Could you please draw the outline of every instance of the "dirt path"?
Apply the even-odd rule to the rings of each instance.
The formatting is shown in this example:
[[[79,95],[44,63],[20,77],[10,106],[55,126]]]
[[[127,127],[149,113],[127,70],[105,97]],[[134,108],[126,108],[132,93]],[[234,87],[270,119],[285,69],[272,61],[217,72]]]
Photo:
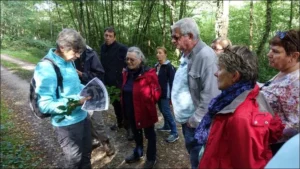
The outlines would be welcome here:
[[[32,134],[31,140],[26,140],[33,145],[35,145],[39,151],[43,152],[43,165],[38,167],[52,168],[60,166],[64,163],[62,152],[58,145],[54,131],[49,121],[47,120],[39,120],[33,117],[28,106],[28,101],[29,85],[27,81],[22,79],[15,75],[9,70],[1,66],[1,98],[8,102],[8,107],[14,110],[17,120],[21,127]],[[117,131],[111,131],[107,126],[107,130],[116,148],[116,154],[110,157],[106,156],[101,147],[94,150],[92,154],[92,164],[93,168],[142,168],[144,161],[132,164],[125,164],[124,159],[127,155],[131,154],[134,147],[134,141],[127,141],[126,137],[126,131],[122,129]],[[184,142],[180,125],[177,125],[180,138],[176,143],[167,143],[163,140],[167,137],[167,133],[157,132],[157,163],[154,168],[188,168],[190,167],[188,155],[184,146]],[[9,61],[18,64],[23,68],[29,70],[34,70],[34,65],[1,54],[1,59]],[[109,126],[114,123],[115,119],[112,107],[107,111],[103,112],[103,117],[106,125]],[[160,125],[162,121],[162,118],[159,112],[159,117],[160,121],[155,125]],[[146,147],[147,143],[145,139],[144,144],[144,150]]]

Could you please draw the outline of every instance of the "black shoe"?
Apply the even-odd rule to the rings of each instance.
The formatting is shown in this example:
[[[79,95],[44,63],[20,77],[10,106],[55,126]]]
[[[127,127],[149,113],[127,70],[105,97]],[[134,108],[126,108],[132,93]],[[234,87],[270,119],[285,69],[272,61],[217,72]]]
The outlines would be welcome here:
[[[152,161],[146,160],[145,164],[144,162],[144,167],[142,168],[147,169],[152,169],[156,163],[156,160]]]
[[[100,146],[101,144],[101,142],[100,141],[96,139],[92,139],[92,149],[94,149]]]
[[[129,156],[125,158],[125,162],[128,163],[133,163],[141,160],[142,158],[142,156],[138,156],[133,153],[134,154],[132,154]]]
[[[115,124],[109,128],[113,131],[114,131],[118,129],[118,126]]]

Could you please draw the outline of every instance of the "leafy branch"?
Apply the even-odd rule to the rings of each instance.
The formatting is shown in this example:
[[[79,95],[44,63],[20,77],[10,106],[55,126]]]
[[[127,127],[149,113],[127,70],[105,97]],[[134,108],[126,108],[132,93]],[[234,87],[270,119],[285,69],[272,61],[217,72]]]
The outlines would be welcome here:
[[[110,103],[113,103],[115,101],[120,101],[120,91],[121,93],[120,89],[114,86],[106,86],[106,88],[110,98]]]
[[[65,115],[69,116],[73,113],[71,112],[76,109],[76,107],[80,105],[80,104],[79,100],[75,100],[75,99],[68,98],[67,106],[63,106],[63,105],[56,107],[59,109],[65,111],[59,115]],[[58,123],[65,119],[65,116],[60,117],[62,118],[57,119],[57,123]]]

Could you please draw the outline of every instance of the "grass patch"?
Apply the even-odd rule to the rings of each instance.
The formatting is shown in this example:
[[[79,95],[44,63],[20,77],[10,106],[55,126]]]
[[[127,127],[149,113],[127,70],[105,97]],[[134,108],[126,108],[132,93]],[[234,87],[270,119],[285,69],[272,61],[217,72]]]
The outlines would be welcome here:
[[[1,54],[6,54],[10,56],[27,62],[35,64],[39,62],[41,58],[42,58],[46,55],[48,50],[43,50],[33,47],[28,47],[30,48],[22,49],[17,49],[13,48],[1,49]]]
[[[31,146],[25,142],[26,138],[24,138],[24,131],[19,130],[23,128],[20,126],[16,126],[15,122],[14,124],[13,110],[9,109],[5,104],[5,103],[2,98],[1,101],[1,128],[0,132],[1,136],[0,138],[1,146],[1,168],[37,168],[41,163],[42,162],[39,156],[38,152],[33,152],[35,151],[30,150]]]
[[[9,69],[10,70],[12,70],[14,74],[18,75],[19,77],[25,80],[30,81],[30,79],[31,79],[33,75],[33,71],[28,71],[30,70],[23,69],[17,64],[9,62],[10,61],[1,60],[1,65]]]

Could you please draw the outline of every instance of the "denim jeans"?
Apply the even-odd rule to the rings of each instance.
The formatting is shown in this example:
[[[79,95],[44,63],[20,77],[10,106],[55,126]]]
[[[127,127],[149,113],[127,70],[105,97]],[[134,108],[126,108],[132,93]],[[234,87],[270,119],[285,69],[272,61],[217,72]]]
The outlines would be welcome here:
[[[171,131],[170,135],[171,134],[178,134],[175,121],[172,114],[170,107],[170,100],[168,99],[160,99],[158,102],[158,106],[160,111],[162,114],[164,118],[164,128],[168,129],[169,127]]]
[[[72,125],[60,127],[55,127],[55,130],[57,134],[58,141],[62,149],[67,160],[66,166],[64,167],[68,168],[77,169],[81,168],[86,169],[91,169],[91,152],[92,148],[91,143],[91,137],[90,126],[91,126],[89,118],[87,118],[83,120],[82,121]]]
[[[185,145],[188,152],[190,156],[190,160],[192,168],[193,169],[197,169],[198,167],[199,161],[198,156],[199,158],[199,153],[201,148],[201,144],[200,146],[195,138],[194,139],[195,131],[197,129],[193,128],[189,128],[186,123],[184,124],[182,124],[182,130],[184,137],[185,141]]]

